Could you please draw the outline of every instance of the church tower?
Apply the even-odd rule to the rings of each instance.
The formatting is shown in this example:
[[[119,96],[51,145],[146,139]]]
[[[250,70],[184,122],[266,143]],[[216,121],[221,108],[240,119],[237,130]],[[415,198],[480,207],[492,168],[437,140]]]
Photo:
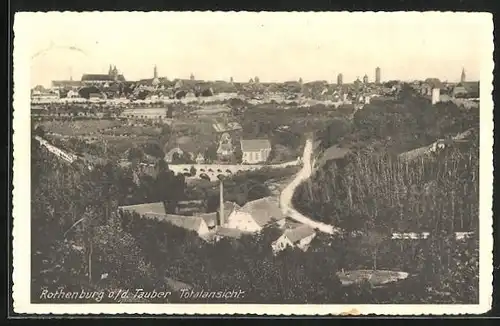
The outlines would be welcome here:
[[[461,80],[462,83],[466,81],[466,75],[464,67],[462,70],[460,82]]]
[[[158,72],[156,64],[154,67],[154,76],[153,77],[154,79],[158,78]]]

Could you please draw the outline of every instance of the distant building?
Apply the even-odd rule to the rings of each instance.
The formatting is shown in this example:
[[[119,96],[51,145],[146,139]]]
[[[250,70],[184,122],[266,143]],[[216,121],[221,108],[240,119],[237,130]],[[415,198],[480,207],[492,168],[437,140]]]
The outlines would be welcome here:
[[[440,100],[440,88],[433,88],[432,90],[431,101],[433,105],[439,102]]]
[[[214,130],[218,133],[224,133],[233,131],[242,130],[242,129],[241,125],[237,122],[217,122],[213,124],[213,126]]]
[[[85,74],[83,75],[81,80],[83,84],[104,84],[112,82],[125,82],[125,79],[123,75],[118,73],[116,66],[112,67],[111,64],[109,68],[108,74]]]
[[[241,140],[241,150],[243,154],[242,159],[242,163],[253,164],[264,162],[267,160],[271,152],[271,144],[269,140],[265,139],[252,139],[248,140]]]
[[[443,84],[442,83],[439,79],[435,78],[427,78],[424,82],[421,88],[421,91],[422,95],[427,96],[432,96],[432,90],[436,88],[441,89],[443,88]]]
[[[355,81],[353,83],[355,87],[355,88],[359,88],[362,82],[361,81],[358,76]]]
[[[363,82],[364,84],[368,84],[369,80],[367,75],[365,74],[363,78]]]
[[[219,145],[217,151],[217,155],[219,160],[224,160],[228,159],[232,157],[234,152],[231,136],[227,133],[223,133],[221,137],[219,143]]]
[[[284,234],[271,244],[274,253],[276,253],[285,249],[288,247],[297,247],[305,252],[307,250],[311,242],[316,236],[316,232],[310,226],[306,225],[301,225],[293,229],[289,229],[284,232]]]
[[[205,163],[205,159],[204,155],[200,152],[200,154],[199,152],[195,160],[197,164],[203,164]]]
[[[152,85],[155,86],[159,85],[160,84],[160,80],[159,80],[157,67],[155,64],[154,68],[153,75]]]
[[[466,80],[466,75],[464,67],[462,70],[461,76],[461,80],[460,78],[461,83],[464,83]]]
[[[461,82],[454,87],[452,93],[453,97],[458,98],[479,98],[480,90],[479,82]]]
[[[376,84],[380,84],[381,82],[381,71],[380,67],[377,67],[375,70],[375,82]]]
[[[49,103],[55,101],[57,101],[60,97],[58,93],[56,92],[48,92],[44,91],[46,92],[34,92],[31,96],[31,98],[32,102],[37,103]]]
[[[66,96],[68,98],[76,98],[80,97],[79,93],[77,92],[79,91],[73,90],[69,90]]]
[[[51,82],[53,90],[54,89],[59,89],[57,90],[68,89],[77,89],[81,87],[82,86],[82,82],[80,81],[76,81],[71,79],[69,80],[55,80]]]
[[[339,73],[337,77],[337,83],[338,85],[342,85],[343,83],[343,74],[341,73]]]

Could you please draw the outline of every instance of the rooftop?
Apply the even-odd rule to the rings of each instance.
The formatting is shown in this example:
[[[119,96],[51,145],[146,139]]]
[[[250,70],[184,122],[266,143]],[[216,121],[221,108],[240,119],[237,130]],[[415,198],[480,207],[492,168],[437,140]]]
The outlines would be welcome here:
[[[198,231],[199,228],[203,220],[201,217],[193,216],[185,216],[181,215],[165,214],[147,213],[142,215],[144,218],[153,219],[164,222],[167,222],[176,226],[182,228],[193,231]]]
[[[244,152],[254,152],[266,149],[271,149],[271,144],[269,140],[267,139],[251,139],[247,140],[241,140],[241,150]]]
[[[165,208],[163,202],[155,202],[151,203],[147,203],[134,205],[122,206],[119,207],[119,210],[127,211],[128,212],[135,212],[140,215],[147,214],[145,213],[162,214],[166,214]]]
[[[113,81],[115,80],[113,76],[108,74],[84,74],[81,80],[84,81]],[[118,76],[117,74],[117,80],[120,81],[125,81],[125,79],[123,75],[119,74]]]
[[[296,228],[287,230],[283,234],[293,243],[295,243],[305,238],[314,234],[316,234],[315,233],[314,229],[307,225],[301,225]]]
[[[272,222],[281,220],[285,218],[279,206],[279,202],[277,197],[271,196],[248,202],[240,209],[237,211],[246,213],[252,216],[256,223],[260,226],[264,226]]]

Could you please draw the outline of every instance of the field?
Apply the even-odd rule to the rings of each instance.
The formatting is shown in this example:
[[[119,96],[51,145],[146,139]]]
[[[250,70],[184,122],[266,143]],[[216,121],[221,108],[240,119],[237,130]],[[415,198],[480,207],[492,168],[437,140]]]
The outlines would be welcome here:
[[[55,133],[63,135],[72,135],[76,136],[83,135],[87,135],[93,133],[97,133],[105,129],[116,127],[121,125],[121,121],[109,120],[99,120],[87,120],[65,121],[46,121],[40,122],[47,132]]]

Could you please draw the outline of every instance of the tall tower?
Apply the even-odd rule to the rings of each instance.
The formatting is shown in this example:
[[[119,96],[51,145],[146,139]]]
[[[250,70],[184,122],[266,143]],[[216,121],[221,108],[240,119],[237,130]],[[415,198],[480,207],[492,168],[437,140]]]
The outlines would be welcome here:
[[[337,77],[337,83],[338,85],[342,85],[343,83],[343,74],[341,73],[339,73]]]
[[[462,70],[461,76],[461,80],[460,80],[462,83],[466,81],[466,75],[464,67]]]
[[[376,84],[380,84],[381,82],[381,71],[380,67],[377,67],[375,70],[375,82]]]
[[[368,81],[368,76],[365,74],[363,78],[363,82],[364,84],[368,84],[369,80]]]
[[[192,73],[191,72],[190,79],[190,80],[194,80],[195,78],[194,74]]]
[[[154,79],[158,78],[158,74],[157,67],[155,64],[154,69],[154,76],[153,77]]]

